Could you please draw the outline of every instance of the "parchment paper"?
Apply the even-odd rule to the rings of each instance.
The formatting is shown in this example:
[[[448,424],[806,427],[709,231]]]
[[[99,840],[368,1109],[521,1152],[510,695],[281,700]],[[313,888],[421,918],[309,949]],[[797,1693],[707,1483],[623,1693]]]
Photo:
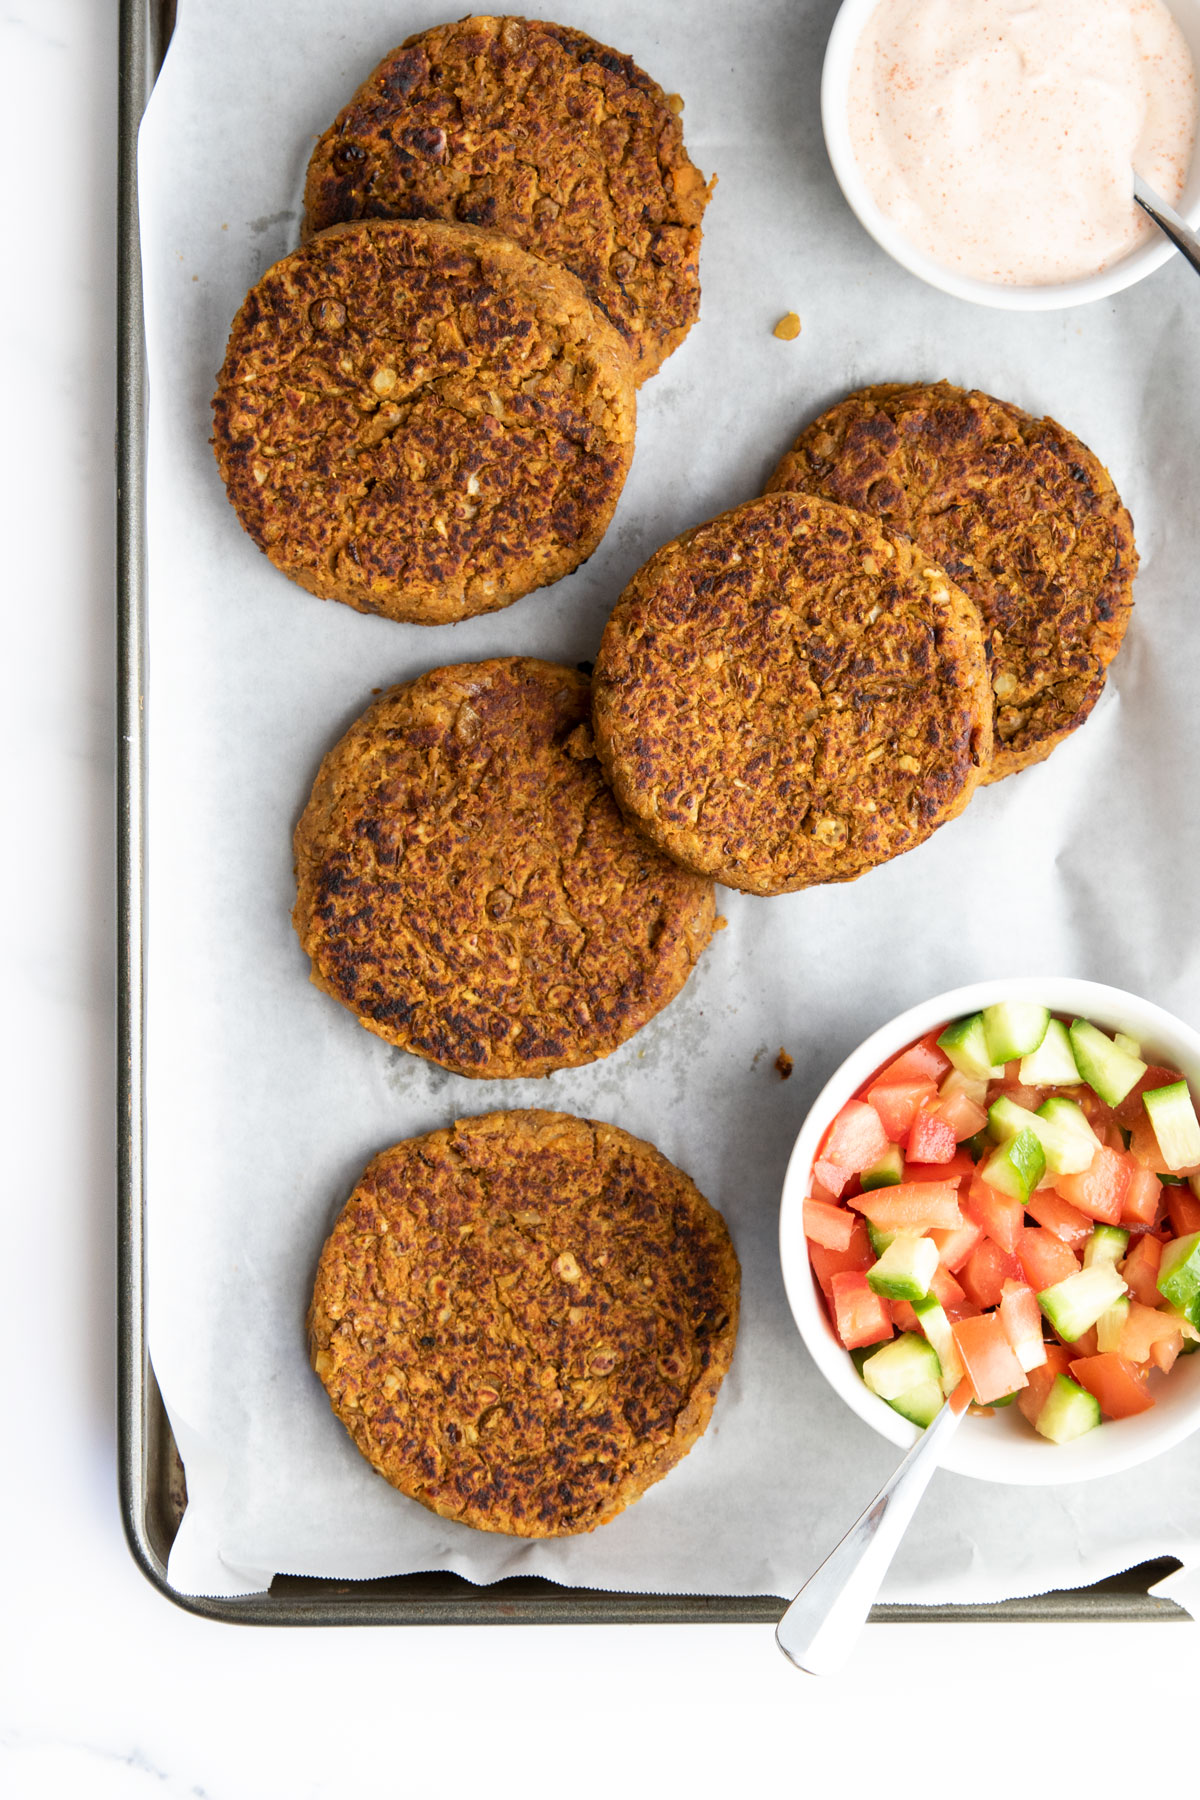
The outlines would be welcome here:
[[[789,1149],[816,1088],[865,1033],[925,994],[989,974],[1058,971],[1109,981],[1200,1020],[1200,949],[1195,932],[1200,734],[1194,644],[1200,288],[1179,261],[1114,301],[1039,318],[974,308],[930,291],[878,252],[843,204],[824,155],[818,115],[819,66],[835,0],[645,5],[644,0],[574,0],[566,21],[629,53],[684,102],[688,150],[721,179],[705,225],[702,322],[641,395],[636,461],[608,537],[584,570],[503,612],[447,629],[403,626],[316,601],[273,570],[236,523],[209,450],[209,403],[231,319],[249,284],[296,242],[302,177],[312,142],[385,50],[441,16],[408,0],[187,0],[142,133],[140,175],[151,395],[149,645],[149,1278],[151,1356],[186,1463],[190,1504],[170,1561],[180,1591],[222,1595],[265,1587],[275,1571],[354,1578],[448,1567],[479,1583],[520,1572],[613,1590],[791,1594],[885,1477],[897,1453],[852,1416],[811,1365],[786,1306],[775,1250],[778,1195]],[[442,663],[510,653],[589,659],[620,588],[653,550],[680,531],[755,493],[798,428],[839,395],[865,382],[945,376],[1065,421],[1107,462],[1134,516],[1142,562],[1134,623],[1094,718],[1046,763],[988,790],[927,845],[855,883],[769,901],[724,894],[727,921],[680,999],[609,1060],[538,1083],[472,1083],[388,1048],[312,987],[292,928],[291,832],[321,757],[378,689]],[[708,1433],[682,1465],[614,1523],[583,1539],[531,1544],[444,1523],[386,1487],[354,1449],[306,1362],[303,1319],[319,1245],[364,1164],[380,1147],[471,1113],[534,1103],[596,1116],[653,1139],[726,1215],[745,1271],[740,1344]],[[885,1599],[980,1600],[1080,1583],[1166,1552],[1200,1567],[1200,1437],[1135,1473],[1045,1493],[937,1475],[892,1571]],[[772,325],[793,308],[804,322],[798,342],[776,341]],[[796,1059],[788,1082],[772,1066],[781,1045]]]

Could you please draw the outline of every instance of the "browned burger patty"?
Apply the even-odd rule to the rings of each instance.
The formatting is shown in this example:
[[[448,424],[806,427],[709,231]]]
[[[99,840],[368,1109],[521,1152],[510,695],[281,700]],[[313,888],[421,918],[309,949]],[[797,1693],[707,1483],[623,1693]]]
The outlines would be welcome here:
[[[995,745],[989,782],[1041,760],[1089,715],[1128,624],[1137,559],[1130,518],[1102,464],[1080,441],[1050,418],[1040,420],[987,395],[940,384],[890,385],[861,389],[807,427],[774,474],[767,490],[797,489],[867,511],[922,545],[976,604],[983,618],[995,701]]]
[[[378,700],[325,758],[295,836],[298,893],[293,922],[312,963],[312,980],[379,1036],[458,1073],[481,1078],[539,1076],[608,1055],[677,995],[710,937],[715,917],[712,884],[673,865],[625,822],[605,782],[590,739],[588,682],[570,669],[530,659],[508,659],[436,669]]]
[[[386,1150],[369,1164],[321,1254],[308,1324],[312,1364],[359,1450],[390,1483],[434,1512],[474,1527],[531,1538],[584,1533],[610,1520],[679,1462],[704,1431],[735,1346],[740,1269],[723,1221],[687,1177],[650,1145],[614,1127],[553,1112],[520,1110],[468,1120]]]
[[[437,218],[499,228],[530,250],[573,271],[623,334],[634,357],[638,382],[653,374],[698,318],[701,222],[711,189],[686,155],[679,122],[661,89],[629,59],[579,32],[540,20],[482,16],[417,34],[381,62],[315,147],[306,187],[306,232],[362,217]]]
[[[397,619],[436,625],[500,608],[571,571],[594,550],[609,522],[632,459],[636,407],[630,358],[617,331],[591,306],[577,280],[494,233],[459,225],[376,221],[335,228],[279,261],[252,290],[235,319],[213,406],[217,463],[241,523],[279,569],[317,595]]]
[[[780,493],[753,500],[685,534],[655,554],[622,594],[604,633],[594,676],[594,721],[598,754],[622,807],[654,841],[684,866],[751,893],[776,894],[823,882],[844,881],[920,843],[964,807],[987,765],[991,746],[991,701],[980,621],[974,607],[922,551],[865,515],[802,494]]]

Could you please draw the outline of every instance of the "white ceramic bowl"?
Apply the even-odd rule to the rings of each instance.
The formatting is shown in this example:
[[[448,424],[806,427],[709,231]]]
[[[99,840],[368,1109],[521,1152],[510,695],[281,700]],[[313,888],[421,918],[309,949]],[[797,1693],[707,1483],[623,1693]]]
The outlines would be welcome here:
[[[1130,254],[1097,275],[1061,283],[1031,286],[985,282],[959,273],[943,265],[912,244],[878,206],[860,172],[853,153],[848,120],[848,92],[854,53],[863,29],[879,0],[844,0],[831,31],[823,66],[821,100],[823,131],[832,166],[846,200],[865,228],[897,262],[931,285],[964,300],[1010,310],[1043,311],[1078,305],[1121,291],[1159,268],[1175,250],[1168,240],[1158,232]],[[1196,69],[1200,73],[1200,0],[1166,0],[1170,10],[1190,48]],[[1200,149],[1198,145],[1177,211],[1194,227],[1200,226]]]
[[[1124,991],[1079,979],[1030,977],[978,982],[924,1001],[877,1030],[831,1076],[810,1110],[793,1149],[784,1182],[780,1224],[781,1263],[789,1302],[805,1344],[822,1374],[860,1417],[891,1442],[908,1449],[916,1442],[920,1431],[868,1390],[832,1330],[811,1270],[803,1227],[803,1203],[819,1144],[834,1115],[870,1075],[931,1029],[1002,1000],[1038,1000],[1057,1013],[1087,1018],[1105,1030],[1127,1032],[1164,1065],[1178,1067],[1196,1090],[1200,1088],[1200,1033],[1160,1008]],[[1168,1377],[1154,1380],[1155,1408],[1123,1421],[1108,1421],[1073,1442],[1057,1446],[1036,1435],[1015,1406],[963,1420],[942,1465],[955,1473],[1016,1485],[1054,1485],[1083,1481],[1133,1467],[1177,1444],[1200,1426],[1200,1353],[1180,1359]]]

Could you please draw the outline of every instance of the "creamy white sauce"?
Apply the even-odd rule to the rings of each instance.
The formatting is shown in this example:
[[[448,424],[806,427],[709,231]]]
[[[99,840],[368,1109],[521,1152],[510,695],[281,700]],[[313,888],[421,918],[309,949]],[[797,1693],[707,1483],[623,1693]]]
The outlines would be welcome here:
[[[962,274],[1001,284],[1048,284],[1095,274],[1120,259],[1155,230],[1132,202],[1131,164],[1172,204],[1183,193],[1197,128],[1197,81],[1187,44],[1162,0],[881,0],[858,42],[849,86],[849,124],[855,159],[878,205],[916,247]]]

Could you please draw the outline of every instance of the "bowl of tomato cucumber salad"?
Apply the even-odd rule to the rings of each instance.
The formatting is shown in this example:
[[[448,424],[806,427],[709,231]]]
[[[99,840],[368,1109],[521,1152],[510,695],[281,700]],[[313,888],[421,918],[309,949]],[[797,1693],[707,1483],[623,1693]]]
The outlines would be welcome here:
[[[862,1419],[896,1444],[908,1448],[964,1379],[974,1402],[943,1460],[947,1470],[996,1481],[1032,1485],[1070,1483],[1127,1469],[1179,1443],[1200,1423],[1200,1034],[1160,1007],[1121,990],[1079,979],[1030,977],[977,983],[928,999],[875,1032],[831,1076],[805,1119],[785,1175],[780,1224],[781,1261],[789,1302],[808,1350],[829,1382]]]

